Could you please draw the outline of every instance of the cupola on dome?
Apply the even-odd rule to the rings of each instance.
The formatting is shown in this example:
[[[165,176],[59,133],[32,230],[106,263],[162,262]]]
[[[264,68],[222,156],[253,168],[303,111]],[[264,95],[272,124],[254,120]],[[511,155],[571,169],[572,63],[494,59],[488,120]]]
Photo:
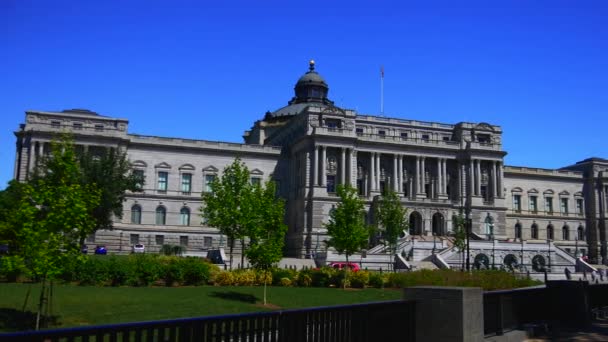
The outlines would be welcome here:
[[[315,102],[327,104],[332,103],[327,98],[329,88],[322,76],[315,71],[315,63],[313,59],[309,63],[309,71],[299,78],[299,79],[295,86],[295,96],[289,104],[293,104],[307,102]]]

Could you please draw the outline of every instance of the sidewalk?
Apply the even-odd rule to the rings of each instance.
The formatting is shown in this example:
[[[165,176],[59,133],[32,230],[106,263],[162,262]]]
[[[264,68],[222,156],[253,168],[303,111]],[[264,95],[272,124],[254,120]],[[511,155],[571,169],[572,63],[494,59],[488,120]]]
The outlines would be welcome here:
[[[530,339],[523,340],[527,342],[562,341],[608,341],[608,319],[593,322],[591,327],[582,331],[565,331],[557,333],[555,336],[549,336]]]

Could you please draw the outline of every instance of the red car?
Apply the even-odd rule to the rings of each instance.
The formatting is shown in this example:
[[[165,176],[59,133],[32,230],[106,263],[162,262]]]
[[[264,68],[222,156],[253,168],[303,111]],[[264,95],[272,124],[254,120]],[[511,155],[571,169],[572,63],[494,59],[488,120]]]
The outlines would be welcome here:
[[[360,270],[360,268],[359,264],[351,262],[345,263],[347,262],[334,262],[330,264],[330,267],[341,270],[345,268],[347,266],[354,272],[356,272]]]

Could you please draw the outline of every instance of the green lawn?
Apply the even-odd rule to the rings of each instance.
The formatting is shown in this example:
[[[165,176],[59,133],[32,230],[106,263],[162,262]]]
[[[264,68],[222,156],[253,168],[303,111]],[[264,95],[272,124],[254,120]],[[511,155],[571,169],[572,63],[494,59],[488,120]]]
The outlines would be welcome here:
[[[55,285],[52,305],[53,313],[57,318],[59,327],[65,327],[166,319],[270,310],[261,306],[263,287],[215,287],[211,286],[166,288],[162,287],[98,287],[63,285]],[[268,287],[268,303],[273,305],[275,309],[287,309],[401,299],[401,291],[389,289],[346,290],[331,288]],[[26,311],[31,312],[22,318],[21,310],[29,284],[0,283],[0,331],[8,331],[22,328],[35,312],[39,291],[39,284],[32,285],[32,291]]]

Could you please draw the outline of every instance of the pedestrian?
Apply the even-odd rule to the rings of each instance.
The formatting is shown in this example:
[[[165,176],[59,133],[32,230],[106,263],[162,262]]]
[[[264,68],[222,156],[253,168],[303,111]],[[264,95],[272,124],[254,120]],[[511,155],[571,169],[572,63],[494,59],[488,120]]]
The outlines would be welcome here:
[[[571,280],[571,271],[566,267],[564,270],[565,275],[567,280]]]

